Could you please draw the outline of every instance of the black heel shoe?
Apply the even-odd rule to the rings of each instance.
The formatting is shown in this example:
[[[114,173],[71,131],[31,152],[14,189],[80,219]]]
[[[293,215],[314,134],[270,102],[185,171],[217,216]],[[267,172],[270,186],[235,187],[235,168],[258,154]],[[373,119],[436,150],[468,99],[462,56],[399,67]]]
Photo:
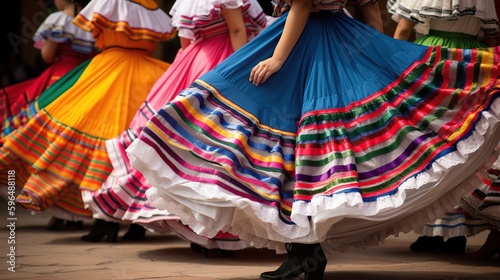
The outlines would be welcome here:
[[[117,242],[116,241],[119,229],[119,223],[109,222],[99,219],[97,219],[88,235],[81,236],[81,240],[91,242],[99,242],[105,236],[107,236],[106,242],[111,243]]]
[[[137,224],[130,224],[128,231],[127,231],[123,237],[124,240],[130,240],[137,241],[144,240],[145,238],[146,229],[143,227]]]
[[[327,263],[327,259],[319,243],[313,244],[304,244],[294,243],[292,244],[286,244],[286,249],[288,253],[288,257],[277,270],[269,272],[265,272],[260,275],[260,279],[293,279],[304,273],[304,280],[322,280]]]
[[[410,250],[417,252],[433,252],[437,251],[441,249],[444,243],[444,238],[441,236],[420,236],[415,242],[410,245]]]
[[[445,253],[450,254],[461,255],[465,254],[467,240],[465,236],[458,236],[456,237],[448,238],[444,243],[441,249],[442,252]]]

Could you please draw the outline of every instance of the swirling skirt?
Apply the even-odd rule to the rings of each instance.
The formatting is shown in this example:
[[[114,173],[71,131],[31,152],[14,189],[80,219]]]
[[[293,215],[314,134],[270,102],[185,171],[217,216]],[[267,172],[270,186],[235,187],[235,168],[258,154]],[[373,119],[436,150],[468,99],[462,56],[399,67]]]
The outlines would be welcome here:
[[[286,15],[279,19],[258,36],[211,71],[201,77],[158,111],[128,150],[132,167],[140,171],[153,187],[146,192],[153,205],[177,215],[198,234],[213,237],[221,230],[236,234],[254,246],[281,249],[286,242],[323,243],[331,248],[352,244],[376,244],[389,235],[421,228],[425,222],[437,218],[457,205],[461,195],[474,188],[482,178],[475,173],[482,170],[496,158],[495,145],[500,140],[499,123],[500,104],[498,100],[499,49],[468,50],[427,47],[392,39],[344,15],[323,13],[312,13],[302,34],[283,67],[262,85],[255,87],[248,80],[250,71],[256,63],[270,57],[281,35]]]

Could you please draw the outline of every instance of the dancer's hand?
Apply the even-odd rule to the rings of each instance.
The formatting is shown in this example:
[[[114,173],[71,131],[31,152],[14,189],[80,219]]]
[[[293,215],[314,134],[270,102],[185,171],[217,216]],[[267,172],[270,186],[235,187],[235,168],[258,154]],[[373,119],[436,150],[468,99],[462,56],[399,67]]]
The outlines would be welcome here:
[[[282,34],[271,57],[257,64],[251,71],[249,79],[253,85],[257,86],[267,81],[268,78],[275,73],[280,70],[286,60],[297,42],[303,31],[310,14],[311,9],[313,5],[313,0],[294,0],[287,17]]]
[[[283,64],[284,63],[280,61],[271,57],[257,64],[252,70],[250,74],[249,80],[253,85],[257,86],[263,83],[273,74],[280,70]]]

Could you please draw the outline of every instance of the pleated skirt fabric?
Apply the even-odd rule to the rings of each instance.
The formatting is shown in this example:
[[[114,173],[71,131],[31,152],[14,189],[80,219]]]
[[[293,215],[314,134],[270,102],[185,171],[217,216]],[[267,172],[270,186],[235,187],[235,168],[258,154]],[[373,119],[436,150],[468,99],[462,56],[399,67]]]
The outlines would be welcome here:
[[[454,32],[450,32],[431,30],[428,34],[421,37],[415,40],[414,43],[415,43],[427,46],[439,46],[451,48],[469,49],[482,48],[487,48],[487,46],[479,41],[477,37],[471,35],[458,33]]]

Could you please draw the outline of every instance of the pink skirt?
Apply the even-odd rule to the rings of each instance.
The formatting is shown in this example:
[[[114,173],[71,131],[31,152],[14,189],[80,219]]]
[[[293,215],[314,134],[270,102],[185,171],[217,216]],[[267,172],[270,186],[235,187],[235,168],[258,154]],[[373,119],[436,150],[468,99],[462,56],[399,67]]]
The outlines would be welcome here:
[[[155,84],[133,119],[129,128],[119,136],[106,142],[107,151],[114,170],[98,192],[83,191],[84,203],[94,212],[94,217],[116,222],[137,222],[154,230],[159,232],[163,227],[166,232],[171,230],[167,227],[162,226],[162,220],[179,219],[163,210],[158,210],[149,203],[145,195],[146,190],[151,186],[142,175],[130,166],[125,150],[141,131],[145,124],[156,112],[161,107],[176,97],[179,92],[201,75],[210,70],[234,52],[233,51],[228,33],[191,43],[186,49],[180,49],[171,65]]]

